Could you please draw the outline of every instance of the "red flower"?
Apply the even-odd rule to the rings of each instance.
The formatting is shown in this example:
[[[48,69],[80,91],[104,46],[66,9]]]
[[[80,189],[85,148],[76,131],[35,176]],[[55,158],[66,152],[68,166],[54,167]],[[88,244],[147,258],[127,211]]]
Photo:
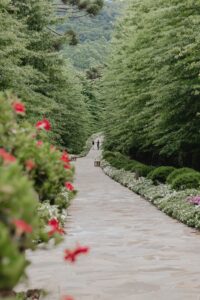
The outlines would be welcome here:
[[[30,171],[36,167],[36,165],[34,161],[30,159],[31,160],[27,160],[26,163],[26,170],[29,171]]]
[[[74,298],[68,295],[66,295],[62,297],[61,300],[74,300]]]
[[[64,164],[64,168],[67,169],[71,169],[71,165],[68,163],[66,164]]]
[[[84,247],[78,246],[73,250],[66,249],[65,252],[64,260],[65,258],[65,260],[70,262],[73,263],[76,261],[78,255],[83,254],[87,254],[89,251],[89,247]]]
[[[57,219],[56,218],[52,218],[54,219],[49,220],[48,224],[51,228],[51,229],[48,234],[50,235],[48,236],[52,236],[55,232],[56,234],[56,232],[60,234],[64,234],[65,233],[63,228],[61,228],[59,223]]]
[[[17,219],[19,220],[14,220],[13,223],[16,227],[20,233],[31,233],[32,231],[32,227],[23,220]]]
[[[87,254],[89,251],[89,247],[83,246],[79,246],[75,249],[74,253],[75,251],[75,255],[83,254]]]
[[[5,150],[6,149],[0,148],[0,157],[2,157],[3,161],[6,163],[11,163],[16,161],[16,158]]]
[[[74,191],[74,187],[70,182],[66,182],[65,184],[65,188],[66,187],[68,191]]]
[[[39,147],[43,145],[43,141],[39,140],[37,142],[37,146]]]
[[[68,153],[65,151],[64,151],[62,155],[61,160],[66,163],[69,163],[70,161]]]
[[[45,129],[47,131],[51,130],[51,126],[50,122],[46,119],[44,119],[42,120],[37,122],[36,124],[36,128],[39,129]]]
[[[63,160],[64,164],[64,168],[67,169],[71,169],[70,163],[70,159],[68,154],[65,150],[62,154],[61,159],[62,162]]]
[[[17,114],[25,114],[25,108],[24,104],[23,104],[20,102],[16,102],[18,101],[14,102],[13,101],[12,106],[13,108]]]

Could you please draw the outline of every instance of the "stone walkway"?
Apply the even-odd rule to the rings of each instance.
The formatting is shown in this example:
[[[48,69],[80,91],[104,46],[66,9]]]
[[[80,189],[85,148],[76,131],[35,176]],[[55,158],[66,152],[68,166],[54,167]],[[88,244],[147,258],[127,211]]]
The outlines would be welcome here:
[[[30,259],[33,263],[29,269],[28,274],[30,278],[28,288],[44,288],[52,291],[46,299],[57,300],[64,294],[73,295],[75,300],[193,300],[200,300],[200,238],[199,234],[161,213],[149,203],[104,175],[101,169],[93,166],[97,151],[91,150],[86,158],[79,159],[76,164],[77,170],[76,186],[80,192],[69,210],[70,215],[66,227],[68,234],[64,243],[55,249],[47,251],[40,250],[30,255]],[[63,261],[63,252],[66,247],[75,246],[76,242],[91,247],[90,255],[80,257],[76,265],[71,265]]]

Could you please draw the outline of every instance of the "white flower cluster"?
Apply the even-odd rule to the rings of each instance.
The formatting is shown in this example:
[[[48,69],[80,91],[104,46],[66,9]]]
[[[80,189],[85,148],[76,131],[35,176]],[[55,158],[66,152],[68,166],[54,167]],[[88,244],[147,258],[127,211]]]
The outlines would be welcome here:
[[[161,210],[167,214],[188,225],[189,226],[194,227],[200,229],[200,206],[196,206],[189,203],[187,200],[188,196],[200,195],[200,191],[195,189],[189,189],[182,191],[177,191],[171,188],[171,186],[166,184],[162,184],[154,185],[152,181],[143,177],[137,179],[135,173],[130,172],[123,169],[117,169],[113,167],[106,161],[102,159],[101,166],[105,174],[121,184],[127,187],[134,192],[142,196],[151,202]]]
[[[38,208],[38,212],[41,218],[44,219],[47,224],[49,220],[54,218],[58,219],[61,224],[64,224],[66,221],[67,213],[65,209],[64,209],[60,211],[57,205],[49,205],[51,204],[47,201],[42,203],[41,203]]]

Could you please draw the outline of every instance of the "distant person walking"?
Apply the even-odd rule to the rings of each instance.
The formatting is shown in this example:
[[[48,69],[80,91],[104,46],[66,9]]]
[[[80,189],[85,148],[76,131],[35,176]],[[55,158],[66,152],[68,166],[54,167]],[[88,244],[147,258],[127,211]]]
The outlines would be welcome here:
[[[98,139],[97,144],[97,150],[101,149],[100,148],[100,141]]]
[[[95,147],[95,142],[93,140],[92,142],[92,147],[93,151]]]

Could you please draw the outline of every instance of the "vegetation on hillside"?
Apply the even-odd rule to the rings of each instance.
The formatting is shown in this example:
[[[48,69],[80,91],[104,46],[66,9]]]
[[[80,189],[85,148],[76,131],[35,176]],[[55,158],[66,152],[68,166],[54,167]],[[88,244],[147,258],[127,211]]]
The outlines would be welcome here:
[[[107,57],[109,53],[109,47],[116,21],[122,11],[123,5],[120,1],[106,1],[104,6],[100,13],[96,16],[92,17],[85,16],[78,19],[69,13],[69,17],[65,23],[65,24],[58,28],[61,32],[72,31],[76,33],[77,43],[79,43],[75,46],[66,44],[63,50],[64,56],[68,58],[78,71],[83,71],[95,66],[104,65]]]

